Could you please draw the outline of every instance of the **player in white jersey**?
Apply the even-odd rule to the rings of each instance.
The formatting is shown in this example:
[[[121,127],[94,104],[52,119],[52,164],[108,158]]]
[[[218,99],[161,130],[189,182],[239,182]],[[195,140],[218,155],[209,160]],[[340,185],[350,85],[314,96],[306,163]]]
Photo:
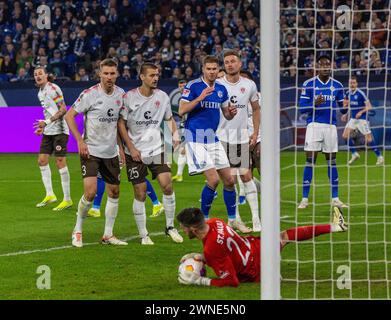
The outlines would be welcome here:
[[[159,70],[157,66],[151,63],[143,63],[140,68],[139,75],[142,85],[125,93],[123,101],[123,107],[120,114],[119,127],[119,132],[125,144],[125,154],[128,179],[133,185],[134,194],[133,211],[141,240],[141,245],[154,245],[150,238],[146,226],[146,212],[145,208],[146,190],[146,177],[149,169],[152,174],[152,179],[157,179],[163,193],[163,204],[166,217],[166,227],[165,232],[175,242],[179,243],[183,242],[183,238],[174,227],[175,207],[175,194],[172,187],[171,170],[165,157],[163,140],[160,127],[163,121],[167,121],[173,135],[174,149],[179,145],[179,138],[176,125],[172,115],[170,100],[167,94],[157,88],[159,77]]]
[[[185,165],[187,161],[186,156],[186,151],[184,145],[181,145],[178,150],[177,171],[176,175],[172,177],[172,181],[181,182],[183,181],[183,172]],[[178,88],[180,92],[181,96],[183,92],[183,90],[188,81],[184,80],[180,80],[178,83]],[[182,117],[179,125],[180,131],[184,131],[184,124],[186,117],[185,115],[184,117]]]
[[[258,91],[255,82],[240,76],[240,70],[242,66],[239,53],[234,50],[229,50],[224,53],[224,64],[226,75],[217,80],[220,84],[224,85],[227,89],[231,104],[235,106],[238,111],[236,117],[229,121],[220,116],[220,122],[217,134],[225,149],[232,169],[231,173],[236,181],[238,171],[242,180],[247,202],[249,203],[252,215],[253,227],[253,231],[260,232],[261,228],[259,214],[259,209],[257,189],[252,177],[250,166],[250,150],[256,146],[259,129],[260,119],[260,111]],[[248,105],[251,104],[253,115],[253,122],[254,132],[250,136],[248,129]]]
[[[70,194],[70,176],[66,160],[67,148],[67,144],[69,136],[69,130],[67,125],[63,118],[66,112],[66,107],[61,89],[56,84],[52,83],[52,76],[48,74],[44,67],[37,67],[34,71],[35,84],[39,87],[38,97],[42,105],[45,119],[39,120],[34,124],[35,129],[35,134],[43,136],[41,143],[38,159],[38,164],[40,168],[42,179],[46,192],[46,197],[35,206],[39,207],[43,207],[50,203],[56,202],[57,200],[52,187],[51,172],[49,164],[49,156],[54,153],[56,160],[56,165],[59,170],[64,197],[62,202],[52,210],[56,211],[60,211],[65,209],[71,207],[73,203]]]
[[[102,244],[127,245],[127,243],[116,238],[113,234],[114,223],[118,212],[118,206],[120,175],[120,168],[117,145],[117,127],[120,111],[122,107],[124,90],[115,85],[118,76],[117,63],[111,59],[104,59],[100,65],[100,83],[82,92],[65,117],[71,131],[77,141],[81,162],[81,169],[84,187],[84,193],[79,202],[78,207],[76,224],[72,234],[72,245],[76,247],[82,247],[82,226],[96,194],[97,186],[97,177],[98,171],[106,183],[107,195],[107,202],[105,210],[105,226]],[[82,138],[75,121],[75,116],[80,113],[84,113],[84,134]]]
[[[260,144],[261,138],[260,130],[259,129],[256,146],[250,150],[251,158],[251,166],[252,170],[257,169],[259,175],[260,173],[260,154],[261,148]],[[251,104],[248,104],[248,127],[249,135],[251,136],[254,132],[253,117],[253,113]],[[249,79],[253,81],[254,81],[254,79],[252,75],[249,71],[245,70],[241,70],[240,73],[241,76]],[[257,187],[258,192],[260,192],[260,181],[254,176],[253,175],[253,180],[255,183]],[[261,105],[261,96],[260,92],[258,92],[259,100],[259,105]],[[241,184],[240,180],[238,184]]]

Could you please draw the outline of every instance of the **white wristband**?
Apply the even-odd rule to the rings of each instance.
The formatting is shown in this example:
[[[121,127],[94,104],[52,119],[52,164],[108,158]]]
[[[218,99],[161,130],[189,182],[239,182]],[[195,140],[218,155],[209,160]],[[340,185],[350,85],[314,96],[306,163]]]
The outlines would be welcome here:
[[[210,286],[211,280],[213,280],[207,277],[201,277],[200,280],[200,284],[206,286]]]
[[[44,121],[46,125],[48,125],[52,123],[51,119],[50,118],[46,120],[44,120]]]

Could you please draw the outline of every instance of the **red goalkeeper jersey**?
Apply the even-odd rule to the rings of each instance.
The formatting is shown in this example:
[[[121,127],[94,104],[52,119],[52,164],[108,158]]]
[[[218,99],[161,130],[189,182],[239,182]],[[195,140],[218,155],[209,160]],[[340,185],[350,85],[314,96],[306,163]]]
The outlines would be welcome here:
[[[218,278],[211,281],[211,285],[216,286],[237,286],[241,282],[260,282],[260,237],[249,236],[245,237],[240,236],[221,219],[214,218],[206,221],[210,228],[209,231],[203,240],[204,251],[204,255],[207,265],[213,268]]]

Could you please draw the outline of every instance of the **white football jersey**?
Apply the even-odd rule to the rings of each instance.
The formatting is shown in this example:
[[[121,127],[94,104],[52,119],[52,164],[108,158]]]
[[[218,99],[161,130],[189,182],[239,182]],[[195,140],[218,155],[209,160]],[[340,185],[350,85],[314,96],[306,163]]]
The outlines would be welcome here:
[[[59,86],[48,81],[44,88],[41,88],[38,93],[38,98],[42,105],[45,119],[46,121],[59,111],[57,103],[64,101],[63,94]],[[69,130],[67,124],[63,118],[49,124],[45,126],[43,134],[47,135],[69,134]]]
[[[171,120],[172,114],[170,100],[167,94],[159,89],[155,89],[150,97],[145,97],[140,93],[139,88],[136,88],[127,92],[124,97],[124,107],[121,111],[121,116],[126,122],[129,136],[137,150],[139,150],[142,157],[148,157],[157,155],[163,152],[163,141],[162,137],[161,124],[163,120]],[[130,154],[128,150],[125,145],[125,153]]]
[[[234,83],[230,82],[224,77],[217,80],[217,82],[225,86],[228,92],[230,104],[235,106],[237,109],[237,113],[232,120],[227,120],[221,113],[220,121],[217,133],[219,140],[232,144],[240,144],[249,142],[248,123],[248,104],[259,99],[256,85],[253,81],[243,77],[240,77],[238,82]]]
[[[76,112],[84,114],[84,132],[83,137],[88,147],[90,154],[96,157],[108,159],[116,157],[118,153],[117,150],[117,125],[121,108],[122,108],[123,100],[124,90],[117,86],[114,86],[114,90],[111,95],[107,95],[99,83],[83,91],[72,107]]]
[[[254,130],[253,122],[253,118],[252,116],[253,112],[251,104],[249,102],[248,107],[248,116],[249,114],[248,121],[248,131],[250,136],[253,134]],[[258,132],[257,142],[260,142],[261,138],[260,128]],[[259,104],[261,107],[261,97],[260,93],[258,93],[259,97]]]

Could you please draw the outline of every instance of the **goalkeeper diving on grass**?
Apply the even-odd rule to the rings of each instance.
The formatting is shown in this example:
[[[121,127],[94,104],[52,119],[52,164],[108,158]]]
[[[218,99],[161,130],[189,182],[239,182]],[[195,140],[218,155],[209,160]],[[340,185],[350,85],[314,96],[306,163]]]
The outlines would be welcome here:
[[[199,208],[185,208],[177,215],[177,219],[181,227],[191,240],[195,238],[203,242],[203,254],[195,253],[190,253],[182,257],[181,263],[187,259],[201,256],[205,264],[212,268],[217,276],[217,278],[211,278],[203,276],[196,272],[184,270],[179,272],[178,280],[181,284],[190,285],[217,286],[217,287],[230,286],[236,287],[243,282],[260,282],[261,274],[260,275],[261,240],[259,236],[240,236],[229,226],[222,220],[217,218],[213,218],[206,221],[203,214]],[[335,232],[343,232],[347,230],[343,215],[338,207],[333,207],[332,218],[332,223],[298,227],[285,230],[280,233],[280,251],[290,242],[307,240],[323,234],[327,234]]]

